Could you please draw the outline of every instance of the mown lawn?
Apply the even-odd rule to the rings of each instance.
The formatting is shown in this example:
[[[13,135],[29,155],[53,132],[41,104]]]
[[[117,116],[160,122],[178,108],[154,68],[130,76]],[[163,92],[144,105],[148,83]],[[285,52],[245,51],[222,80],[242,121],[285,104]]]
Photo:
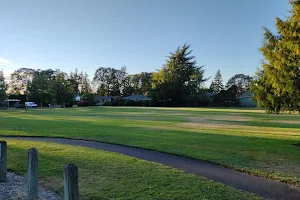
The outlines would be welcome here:
[[[170,199],[174,200],[215,199],[225,200],[238,199],[242,200],[263,199],[258,196],[229,187],[222,184],[218,183],[162,165],[137,159],[119,154],[87,148],[49,143],[24,141],[19,141],[11,139],[5,139],[8,143],[8,165],[9,169],[19,174],[25,174],[27,169],[27,150],[35,146],[39,152],[39,175],[41,184],[57,192],[62,196],[63,190],[63,170],[64,166],[70,163],[76,164],[79,168],[79,181],[80,199],[87,200],[100,199],[104,200],[113,199],[139,199],[143,200],[148,199],[165,200]]]
[[[294,144],[300,143],[300,115],[268,115],[259,110],[231,109],[169,108],[136,108],[114,107],[87,107],[85,108],[29,110],[27,113],[23,110],[9,111],[0,111],[0,135],[23,135],[76,138],[80,138],[107,142],[152,149],[209,161],[223,165],[234,169],[291,183],[300,186],[300,147]]]

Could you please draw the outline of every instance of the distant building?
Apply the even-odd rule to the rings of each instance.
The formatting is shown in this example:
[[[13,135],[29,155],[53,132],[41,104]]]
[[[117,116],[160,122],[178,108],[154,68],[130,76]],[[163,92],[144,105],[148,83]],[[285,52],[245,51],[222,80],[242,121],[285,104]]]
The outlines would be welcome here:
[[[215,97],[216,95],[216,93],[210,92],[206,92],[202,95],[205,97],[209,99],[211,99]]]
[[[6,107],[11,108],[16,108],[20,106],[20,101],[22,100],[14,99],[6,99],[8,100],[4,100],[4,103]]]
[[[150,101],[153,99],[150,97],[148,97],[144,95],[134,94],[133,95],[125,97],[126,100],[139,101]]]
[[[253,99],[254,95],[248,90],[247,91],[241,94],[238,98],[239,102],[241,107],[255,107],[257,106],[257,102]]]
[[[78,102],[82,101],[81,100],[81,96],[80,95],[76,95],[75,97],[75,101]]]
[[[111,102],[113,97],[114,96],[97,96],[96,98],[97,104],[98,106],[102,105],[106,102]]]

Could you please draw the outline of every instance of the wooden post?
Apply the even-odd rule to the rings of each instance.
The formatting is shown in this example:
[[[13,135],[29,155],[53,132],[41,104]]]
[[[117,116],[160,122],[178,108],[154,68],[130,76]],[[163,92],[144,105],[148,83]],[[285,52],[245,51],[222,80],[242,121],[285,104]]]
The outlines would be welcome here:
[[[28,150],[28,199],[32,200],[34,199],[38,199],[38,153],[36,149],[34,148],[32,148]]]
[[[6,182],[7,180],[7,145],[6,141],[0,141],[0,182]]]
[[[70,165],[65,166],[64,171],[64,200],[79,200],[78,180],[78,170],[77,166],[73,164],[68,164]]]

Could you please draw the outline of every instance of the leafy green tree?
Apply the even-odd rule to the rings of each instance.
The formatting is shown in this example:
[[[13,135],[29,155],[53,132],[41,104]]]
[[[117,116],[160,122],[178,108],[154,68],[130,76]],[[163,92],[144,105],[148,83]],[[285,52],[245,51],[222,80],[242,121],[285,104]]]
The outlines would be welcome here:
[[[73,103],[76,92],[75,93],[73,85],[69,80],[67,74],[66,74],[62,72],[57,75],[55,80],[52,82],[51,87],[51,93],[55,102],[63,107],[65,106],[65,104]]]
[[[124,97],[132,95],[134,93],[138,93],[135,89],[132,83],[132,76],[126,76],[123,81],[122,86],[122,96],[124,96]]]
[[[262,47],[260,49],[264,57],[262,65],[262,75],[257,77],[254,84],[252,86],[252,91],[254,91],[256,99],[260,105],[264,106],[269,112],[279,113],[280,110],[285,110],[292,111],[296,110],[300,112],[300,1],[291,1],[292,8],[290,12],[290,16],[283,20],[279,18],[276,19],[277,34],[273,34],[269,29],[265,28],[264,39]],[[263,91],[266,96],[267,97],[263,97]]]
[[[79,86],[82,81],[82,75],[83,73],[80,74],[76,68],[75,71],[70,73],[69,78],[69,80],[73,87],[73,91],[74,90],[76,94],[80,94],[80,91]]]
[[[27,92],[28,90],[27,96],[28,100],[33,101],[38,104],[39,104],[42,108],[43,104],[47,104],[51,102],[52,100],[51,94],[51,90],[50,86],[52,83],[51,77],[50,77],[46,75],[36,75],[32,80],[32,81],[28,83],[28,87]]]
[[[81,77],[79,87],[80,94],[84,95],[89,94],[93,93],[92,92],[91,84],[89,78],[88,79],[88,75],[85,71],[85,73],[81,72],[80,77]]]
[[[150,93],[152,87],[152,83],[151,81],[152,77],[152,73],[144,72],[142,72],[138,74],[130,75],[129,77],[131,81],[131,87],[132,85],[134,92],[132,92],[138,94],[142,94],[146,95]]]
[[[199,87],[199,85],[206,79],[203,79],[203,67],[198,67],[194,56],[191,56],[192,50],[190,50],[190,45],[185,44],[181,47],[177,47],[179,48],[169,56],[167,62],[159,72],[153,74],[152,82],[152,86],[153,90],[152,95],[154,98],[158,98],[158,100],[162,100],[166,103],[168,101],[172,102],[173,105],[180,106],[185,105],[191,98],[191,94],[194,94]],[[195,80],[197,80],[197,84],[195,84]]]
[[[12,94],[26,94],[27,92],[27,85],[29,81],[31,81],[36,73],[36,70],[29,68],[20,68],[12,73],[11,75],[9,87],[9,93]]]
[[[7,84],[6,84],[3,71],[0,70],[0,103],[6,99],[7,95],[6,93],[7,89]]]
[[[274,89],[267,79],[266,73],[263,70],[259,70],[256,74],[252,83],[251,84],[251,91],[254,95],[254,99],[258,102],[258,106],[266,108],[267,113],[274,113],[278,114],[282,108],[280,107],[285,104],[284,101],[283,96],[279,95],[276,94]]]
[[[213,81],[212,82],[210,86],[210,90],[215,93],[219,93],[220,91],[224,89],[224,87],[222,77],[220,70],[218,70],[215,76]]]
[[[237,106],[238,104],[237,98],[236,98],[238,90],[238,87],[235,85],[232,86],[226,90],[222,90],[216,95],[214,99],[214,103],[218,106]]]
[[[226,85],[226,87],[227,89],[233,87],[231,86],[236,86],[237,88],[237,95],[239,95],[250,89],[250,85],[253,79],[253,78],[247,75],[241,74],[237,74],[235,75],[229,79]]]
[[[96,71],[94,75],[93,81],[97,86],[98,84],[98,94],[101,93],[107,95],[116,96],[120,96],[122,93],[124,81],[127,76],[126,67],[122,67],[119,71],[119,69],[109,68],[99,67]]]
[[[190,84],[189,90],[190,88],[189,95],[189,99],[191,102],[195,102],[195,106],[198,106],[198,101],[202,100],[203,94],[204,85],[203,83],[209,79],[205,78],[204,77],[204,71],[203,66],[196,68],[195,72],[192,74],[191,79],[189,84]]]

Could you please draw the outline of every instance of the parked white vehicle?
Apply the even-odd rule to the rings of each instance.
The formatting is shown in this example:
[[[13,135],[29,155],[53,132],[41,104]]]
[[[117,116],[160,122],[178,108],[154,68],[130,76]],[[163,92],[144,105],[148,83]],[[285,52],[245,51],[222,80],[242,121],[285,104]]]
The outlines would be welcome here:
[[[28,107],[37,107],[38,105],[36,103],[32,102],[25,102],[25,106]]]

